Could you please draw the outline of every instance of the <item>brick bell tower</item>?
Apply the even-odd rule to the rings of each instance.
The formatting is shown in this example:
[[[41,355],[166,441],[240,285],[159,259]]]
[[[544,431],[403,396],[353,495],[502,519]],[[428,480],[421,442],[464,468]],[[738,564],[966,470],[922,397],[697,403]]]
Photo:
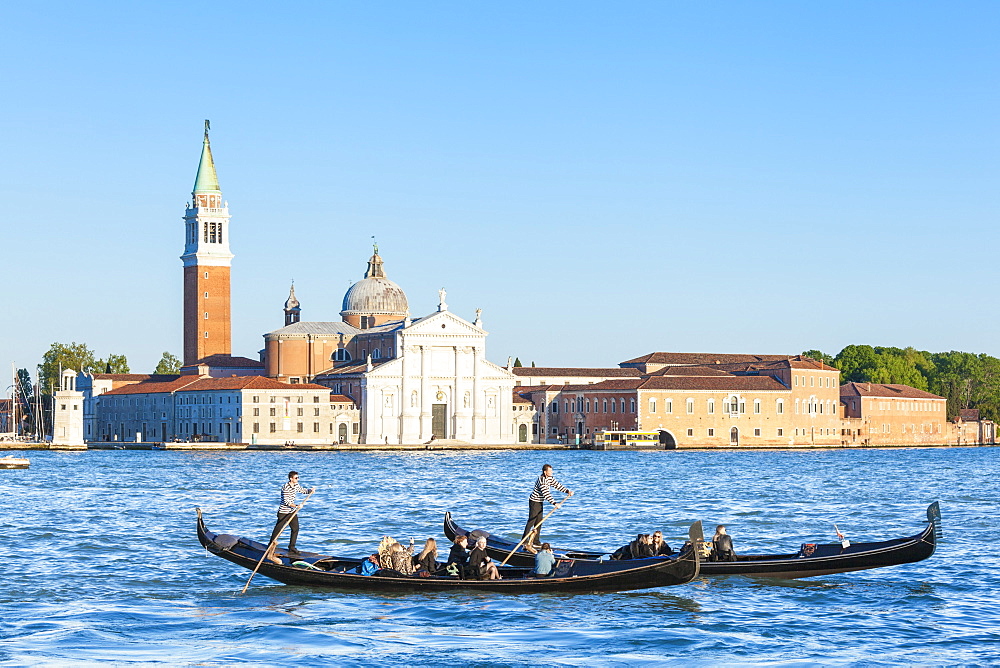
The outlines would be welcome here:
[[[210,124],[206,119],[203,146],[191,200],[186,209],[184,218],[186,235],[185,248],[182,256],[184,277],[184,343],[183,364],[187,366],[211,355],[231,355],[230,268],[233,256],[229,248],[229,219],[228,202],[223,201],[210,146],[209,135]]]

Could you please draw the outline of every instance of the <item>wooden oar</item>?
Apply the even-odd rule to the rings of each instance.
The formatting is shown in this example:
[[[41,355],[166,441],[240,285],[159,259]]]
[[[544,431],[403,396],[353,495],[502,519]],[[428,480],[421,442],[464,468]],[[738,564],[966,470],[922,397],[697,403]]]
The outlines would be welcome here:
[[[521,546],[528,539],[536,532],[540,529],[541,525],[557,510],[571,497],[567,496],[563,500],[538,522],[538,524],[534,525],[514,548],[508,554],[508,555],[500,565],[501,568],[506,564],[513,555]]]
[[[285,519],[283,524],[278,533],[270,543],[263,553],[261,558],[257,563],[240,594],[245,593],[249,585],[265,558],[275,549],[280,536],[300,510],[305,504],[314,492],[314,487],[306,496],[302,503]]]

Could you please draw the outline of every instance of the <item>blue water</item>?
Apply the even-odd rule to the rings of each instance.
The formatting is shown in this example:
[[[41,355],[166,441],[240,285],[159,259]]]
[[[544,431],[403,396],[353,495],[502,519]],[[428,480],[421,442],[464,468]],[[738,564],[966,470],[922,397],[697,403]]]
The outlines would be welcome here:
[[[13,665],[124,664],[311,664],[642,665],[676,663],[927,665],[1000,663],[1000,567],[996,542],[1000,509],[997,448],[791,452],[603,452],[335,453],[28,452],[33,467],[26,471],[0,471],[4,510],[0,517],[0,538],[5,549],[0,592],[0,662]],[[795,581],[735,577],[707,579],[676,587],[601,595],[454,593],[371,595],[285,586],[258,575],[245,595],[238,594],[249,573],[204,551],[196,541],[194,506],[201,506],[211,529],[266,539],[272,526],[279,486],[291,468],[300,471],[303,483],[320,487],[302,511],[299,547],[352,556],[370,553],[384,533],[400,539],[438,537],[444,510],[452,510],[459,524],[520,536],[530,486],[545,461],[576,494],[546,525],[545,539],[557,545],[615,548],[638,532],[661,528],[672,544],[679,545],[691,520],[727,524],[738,551],[787,551],[804,542],[833,540],[833,522],[857,542],[910,535],[924,527],[925,507],[940,499],[945,537],[932,559],[917,564]]]

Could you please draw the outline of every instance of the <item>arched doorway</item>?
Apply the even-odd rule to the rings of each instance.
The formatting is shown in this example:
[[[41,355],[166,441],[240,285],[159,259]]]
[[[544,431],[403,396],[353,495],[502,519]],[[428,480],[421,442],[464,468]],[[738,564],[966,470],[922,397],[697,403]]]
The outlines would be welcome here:
[[[731,445],[735,446],[739,446],[739,431],[737,427],[732,427],[730,434],[730,441]]]
[[[664,449],[676,449],[677,446],[676,441],[671,433],[665,430],[659,430],[658,439],[660,446]]]
[[[338,429],[338,437],[340,443],[347,443],[347,436],[348,432],[346,423],[340,423]]]
[[[522,443],[527,443],[527,424],[520,424],[518,431],[518,441]]]

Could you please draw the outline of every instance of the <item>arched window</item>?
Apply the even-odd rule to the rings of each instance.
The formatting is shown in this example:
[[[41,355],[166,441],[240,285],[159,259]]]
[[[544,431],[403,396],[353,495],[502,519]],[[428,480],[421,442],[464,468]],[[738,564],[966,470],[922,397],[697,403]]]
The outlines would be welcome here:
[[[729,411],[731,413],[736,413],[740,412],[740,405],[739,398],[735,395],[730,398],[730,402]]]
[[[334,352],[331,358],[334,361],[351,361],[352,358],[348,350],[341,348]]]
[[[603,404],[603,408],[602,412],[606,413],[608,412],[608,408],[607,401],[605,398],[602,403]]]
[[[372,350],[372,358],[376,360],[381,358],[381,354],[379,349],[377,348]]]

